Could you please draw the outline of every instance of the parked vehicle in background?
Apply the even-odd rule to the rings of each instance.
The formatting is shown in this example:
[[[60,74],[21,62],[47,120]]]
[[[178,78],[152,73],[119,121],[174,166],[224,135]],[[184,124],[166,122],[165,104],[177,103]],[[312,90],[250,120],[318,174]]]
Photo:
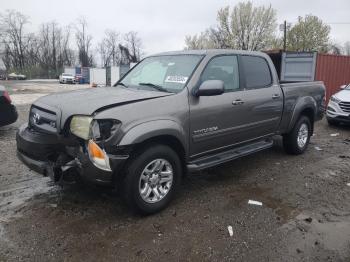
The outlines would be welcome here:
[[[0,127],[6,125],[16,122],[18,115],[16,108],[12,103],[9,95],[5,87],[1,86],[0,87]]]
[[[67,73],[62,73],[59,78],[59,83],[64,84],[69,84],[67,83],[73,84],[77,83],[76,82],[75,76],[71,74]]]
[[[76,74],[75,77],[75,83],[79,83],[77,84],[82,83],[83,79],[82,78],[82,74]]]
[[[338,92],[331,96],[331,97],[328,104],[327,111],[327,120],[330,125],[334,125],[342,122],[345,123],[350,123],[350,84],[346,85],[341,86],[341,91]]]
[[[9,79],[7,80],[26,80],[26,75],[20,74],[13,73],[9,74],[7,78]]]
[[[146,58],[134,67],[113,87],[97,88],[51,95],[40,98],[32,105],[29,117],[29,123],[22,126],[17,135],[18,157],[33,170],[45,175],[50,175],[55,181],[70,180],[76,176],[97,183],[117,186],[129,206],[139,212],[146,213],[154,213],[167,206],[173,197],[185,173],[204,169],[269,148],[273,145],[272,136],[282,134],[284,147],[289,154],[302,154],[308,146],[314,127],[314,122],[322,118],[325,107],[325,88],[322,82],[280,83],[271,59],[265,53],[230,50],[199,50],[195,51],[167,52]]]

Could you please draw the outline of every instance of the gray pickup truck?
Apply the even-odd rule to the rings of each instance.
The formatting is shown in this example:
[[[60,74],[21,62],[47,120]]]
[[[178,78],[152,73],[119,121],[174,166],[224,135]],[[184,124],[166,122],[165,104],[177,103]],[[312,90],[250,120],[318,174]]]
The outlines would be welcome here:
[[[302,154],[307,147],[313,131],[314,122],[322,118],[325,106],[325,88],[322,82],[279,83],[275,68],[269,56],[263,53],[228,50],[200,50],[162,53],[145,58],[112,87],[90,89],[49,95],[39,99],[31,106],[28,124],[23,125],[17,133],[18,157],[30,168],[42,174],[50,176],[56,181],[71,182],[77,178],[97,183],[115,186],[122,194],[129,206],[136,211],[148,214],[156,212],[165,207],[174,196],[184,174],[215,166],[240,157],[269,148],[273,145],[272,136],[282,135],[284,146],[287,152],[293,154]]]

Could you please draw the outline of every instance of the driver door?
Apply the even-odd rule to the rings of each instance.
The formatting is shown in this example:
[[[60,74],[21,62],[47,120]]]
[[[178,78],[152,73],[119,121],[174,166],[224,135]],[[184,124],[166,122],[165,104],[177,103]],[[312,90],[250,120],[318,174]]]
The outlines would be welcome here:
[[[190,149],[191,157],[196,157],[217,150],[223,149],[238,142],[242,139],[242,131],[238,128],[244,121],[244,107],[237,104],[244,91],[240,89],[240,83],[238,65],[238,57],[235,55],[223,55],[212,58],[208,63],[202,74],[200,81],[213,80],[223,80],[225,92],[223,94],[215,96],[207,96],[195,97],[193,95],[190,99]]]

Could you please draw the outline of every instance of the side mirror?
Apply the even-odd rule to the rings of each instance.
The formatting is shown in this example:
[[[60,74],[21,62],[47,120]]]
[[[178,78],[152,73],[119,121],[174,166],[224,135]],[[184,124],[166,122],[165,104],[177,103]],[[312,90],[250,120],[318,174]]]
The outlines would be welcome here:
[[[224,82],[220,80],[207,80],[202,83],[201,84],[199,88],[195,91],[194,95],[198,97],[201,96],[211,96],[220,95],[224,93]]]
[[[344,89],[348,86],[346,85],[342,85],[341,84],[340,89]]]

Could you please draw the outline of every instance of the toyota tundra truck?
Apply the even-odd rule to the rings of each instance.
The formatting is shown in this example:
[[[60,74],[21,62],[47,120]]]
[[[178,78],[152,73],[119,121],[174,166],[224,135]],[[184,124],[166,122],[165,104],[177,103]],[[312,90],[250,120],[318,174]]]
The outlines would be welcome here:
[[[87,181],[117,187],[126,202],[133,210],[146,214],[155,213],[167,206],[174,196],[184,175],[218,165],[272,147],[274,136],[282,135],[285,151],[291,154],[302,154],[306,150],[314,129],[314,122],[322,118],[325,110],[325,88],[323,82],[280,83],[271,59],[268,55],[258,52],[227,50],[199,50],[160,53],[143,59],[112,87],[96,88],[53,94],[39,98],[30,108],[29,121],[20,128],[17,134],[17,150],[19,159],[30,168],[58,182]]]

